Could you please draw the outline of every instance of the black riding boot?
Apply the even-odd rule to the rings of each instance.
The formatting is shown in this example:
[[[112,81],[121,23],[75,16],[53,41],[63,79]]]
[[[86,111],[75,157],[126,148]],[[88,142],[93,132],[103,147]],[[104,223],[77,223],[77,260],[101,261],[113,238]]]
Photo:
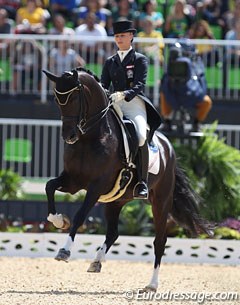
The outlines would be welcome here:
[[[148,147],[147,140],[144,145],[140,147],[139,146],[138,154],[137,171],[138,177],[138,181],[139,181],[135,186],[133,191],[133,195],[134,199],[148,199],[148,193],[149,193],[147,184],[148,182],[148,166],[149,160]]]

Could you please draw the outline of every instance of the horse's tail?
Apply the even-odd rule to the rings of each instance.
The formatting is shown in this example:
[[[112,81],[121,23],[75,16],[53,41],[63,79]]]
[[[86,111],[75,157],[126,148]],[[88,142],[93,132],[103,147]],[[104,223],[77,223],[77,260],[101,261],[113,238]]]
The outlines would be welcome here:
[[[176,167],[175,178],[176,179],[175,186],[174,194],[172,211],[172,215],[179,225],[187,229],[193,236],[197,236],[201,233],[205,233],[211,237],[213,226],[200,215],[199,210],[199,204],[201,203],[201,199],[199,195],[193,190],[187,177],[183,170],[177,165]]]

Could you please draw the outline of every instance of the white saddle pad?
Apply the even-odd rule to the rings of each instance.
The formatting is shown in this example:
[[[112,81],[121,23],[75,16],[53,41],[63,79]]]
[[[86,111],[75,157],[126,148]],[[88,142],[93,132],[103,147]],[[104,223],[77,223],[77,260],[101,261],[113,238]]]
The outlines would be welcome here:
[[[149,154],[149,173],[157,175],[159,173],[160,167],[160,156],[159,151],[161,147],[159,147],[159,143],[157,138],[154,134],[151,145],[148,146]]]

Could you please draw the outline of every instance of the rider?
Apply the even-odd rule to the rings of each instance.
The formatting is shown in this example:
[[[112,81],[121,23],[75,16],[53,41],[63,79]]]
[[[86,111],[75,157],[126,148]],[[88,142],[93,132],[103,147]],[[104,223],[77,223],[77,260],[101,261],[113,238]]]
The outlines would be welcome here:
[[[132,43],[136,29],[133,28],[131,21],[126,20],[113,23],[113,29],[115,41],[118,48],[117,53],[107,59],[104,65],[101,78],[101,83],[105,89],[109,89],[111,83],[112,83],[114,92],[110,97],[111,101],[119,106],[123,114],[126,118],[130,119],[135,123],[138,136],[139,147],[138,156],[139,164],[137,164],[138,178],[138,183],[134,186],[133,198],[148,199],[148,188],[147,184],[148,180],[148,146],[147,142],[151,140],[154,130],[158,128],[161,123],[161,118],[149,99],[143,93],[147,76],[148,64],[147,58],[142,54],[135,51],[132,47]],[[150,132],[147,140],[147,122],[150,127]]]

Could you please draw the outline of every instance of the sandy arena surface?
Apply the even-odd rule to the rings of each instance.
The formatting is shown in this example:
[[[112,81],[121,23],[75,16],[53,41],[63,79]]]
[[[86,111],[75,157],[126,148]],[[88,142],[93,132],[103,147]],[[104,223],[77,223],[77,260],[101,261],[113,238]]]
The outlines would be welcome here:
[[[93,305],[102,304],[107,305],[142,304],[165,304],[170,305],[175,304],[179,305],[194,304],[218,304],[231,305],[240,304],[240,299],[227,301],[206,300],[205,302],[201,302],[203,293],[237,292],[240,297],[240,267],[229,266],[197,265],[163,264],[161,271],[161,281],[155,298],[149,294],[145,294],[144,297],[149,299],[143,300],[143,294],[137,292],[139,288],[143,288],[149,282],[152,272],[152,264],[148,263],[141,263],[118,261],[108,261],[103,264],[102,272],[97,274],[87,273],[86,271],[89,265],[89,261],[83,260],[72,260],[68,263],[58,262],[51,258],[14,258],[0,257],[0,305]],[[180,293],[194,293],[190,296],[194,300],[166,300],[171,295],[169,294]],[[160,293],[164,293],[163,296],[165,300],[159,301]],[[129,297],[131,300],[126,299],[126,292],[129,292]],[[200,293],[197,300],[196,292]],[[135,293],[132,299],[132,290]]]

